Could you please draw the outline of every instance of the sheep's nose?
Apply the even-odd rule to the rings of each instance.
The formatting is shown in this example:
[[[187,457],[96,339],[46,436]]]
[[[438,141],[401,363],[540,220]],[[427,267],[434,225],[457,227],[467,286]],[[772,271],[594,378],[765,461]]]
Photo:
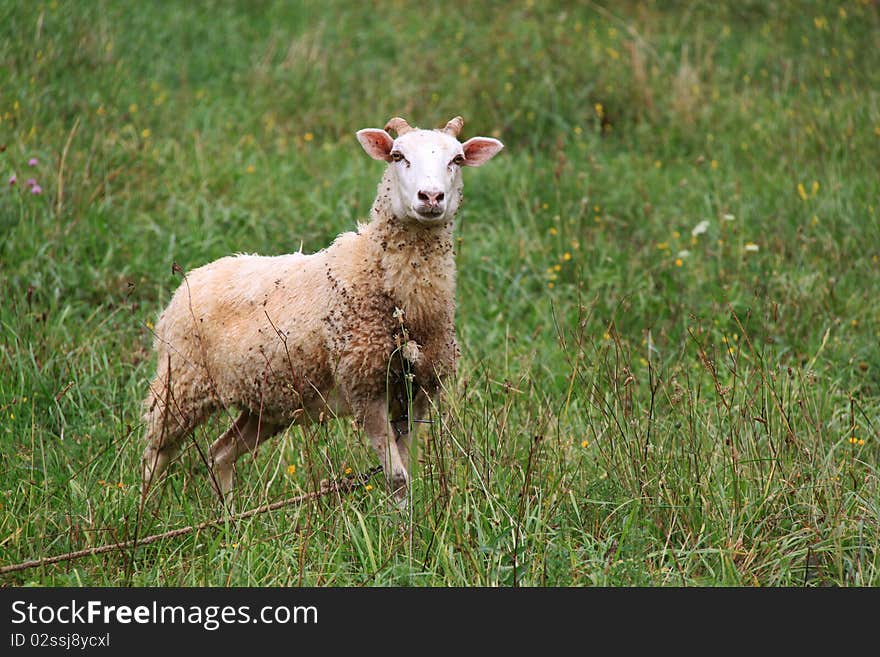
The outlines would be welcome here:
[[[417,196],[420,201],[426,205],[433,207],[439,206],[439,204],[443,201],[445,196],[442,191],[419,191]]]

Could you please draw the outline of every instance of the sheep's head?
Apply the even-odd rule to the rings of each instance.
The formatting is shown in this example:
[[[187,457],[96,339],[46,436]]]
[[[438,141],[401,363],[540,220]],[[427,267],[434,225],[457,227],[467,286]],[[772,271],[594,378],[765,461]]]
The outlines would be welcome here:
[[[392,184],[389,191],[392,210],[396,218],[415,220],[422,224],[441,224],[453,219],[460,203],[462,183],[461,168],[465,166],[480,166],[489,160],[503,148],[503,144],[494,138],[474,137],[462,143],[456,138],[464,122],[460,116],[450,120],[442,130],[424,130],[411,127],[404,119],[396,117],[388,122],[385,129],[364,129],[357,132],[357,137],[366,152],[375,159],[388,162]],[[396,139],[389,135],[388,130],[396,133]]]

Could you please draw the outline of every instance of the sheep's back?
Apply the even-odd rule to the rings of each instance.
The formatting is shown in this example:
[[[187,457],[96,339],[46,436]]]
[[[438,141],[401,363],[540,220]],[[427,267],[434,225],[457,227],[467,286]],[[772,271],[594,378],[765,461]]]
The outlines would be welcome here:
[[[317,300],[322,294],[323,251],[312,255],[295,254],[276,256],[237,255],[223,258],[189,272],[155,327],[160,362],[169,355],[176,362],[175,368],[194,368],[213,382],[212,386],[222,402],[262,407],[266,414],[282,416],[294,412],[296,404],[308,406],[315,387],[327,386],[330,374],[321,321],[321,307]]]

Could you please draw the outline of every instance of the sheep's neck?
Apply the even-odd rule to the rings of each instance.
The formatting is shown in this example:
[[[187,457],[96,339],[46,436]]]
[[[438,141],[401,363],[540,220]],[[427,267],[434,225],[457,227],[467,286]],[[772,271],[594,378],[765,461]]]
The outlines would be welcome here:
[[[452,221],[437,227],[425,227],[411,220],[395,218],[388,203],[384,203],[381,194],[373,206],[372,217],[367,232],[382,273],[384,290],[404,313],[406,324],[414,326],[453,322],[456,271],[454,257]]]

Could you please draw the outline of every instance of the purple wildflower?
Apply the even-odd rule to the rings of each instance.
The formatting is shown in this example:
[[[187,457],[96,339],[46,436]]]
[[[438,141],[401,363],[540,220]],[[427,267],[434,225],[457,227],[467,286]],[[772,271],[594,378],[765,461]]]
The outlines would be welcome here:
[[[8,181],[9,186],[14,186],[17,181],[17,177],[14,173],[13,175],[11,175]]]
[[[38,159],[36,158],[32,158],[28,160],[28,165],[31,167],[33,167],[37,165],[38,163]]]
[[[34,184],[31,188],[31,193],[37,195],[37,194],[41,194],[42,190],[42,189],[39,184]]]
[[[31,188],[38,184],[37,183],[37,182],[34,178],[30,178],[26,181],[26,185]]]

